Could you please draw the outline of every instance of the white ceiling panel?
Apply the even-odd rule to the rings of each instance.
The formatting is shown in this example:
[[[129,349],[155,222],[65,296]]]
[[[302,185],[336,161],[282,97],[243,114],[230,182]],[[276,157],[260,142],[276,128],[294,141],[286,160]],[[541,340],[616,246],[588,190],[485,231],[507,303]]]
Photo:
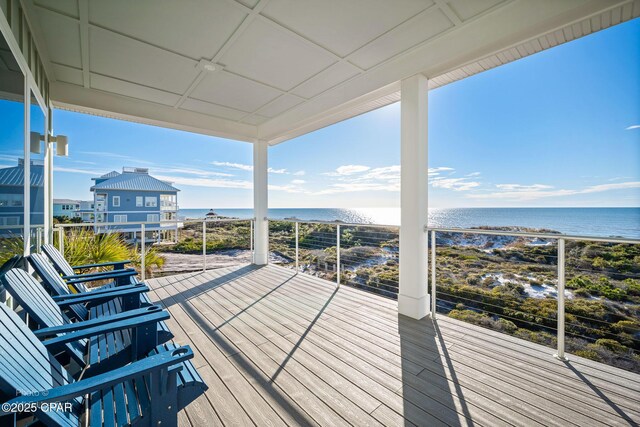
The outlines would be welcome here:
[[[269,117],[274,117],[291,108],[303,102],[303,99],[289,94],[285,94],[267,105],[263,107],[258,111],[261,115]]]
[[[182,94],[189,86],[199,72],[194,61],[152,46],[93,26],[90,30],[90,67],[92,72],[167,91]]]
[[[448,0],[448,3],[451,8],[458,16],[462,21],[466,21],[489,9],[494,6],[505,1],[506,0],[475,0],[471,1],[467,0]]]
[[[235,121],[239,120],[247,114],[241,111],[195,99],[189,98],[182,103],[181,108],[187,110],[193,111]]]
[[[38,8],[39,23],[46,43],[48,56],[52,62],[58,63],[77,68],[82,68],[79,26],[78,22],[70,18],[48,10],[46,9]]]
[[[405,25],[398,29],[390,32],[379,38],[350,56],[350,61],[363,68],[368,69],[418,44],[435,36],[448,29],[453,27],[453,24],[440,9],[432,8],[423,14],[413,19]]]
[[[360,70],[355,66],[347,62],[338,62],[300,85],[293,90],[292,93],[305,98],[311,98],[328,89],[358,74]]]
[[[96,74],[91,74],[90,78],[90,82],[92,88],[117,94],[130,97],[166,105],[172,106],[176,104],[181,97],[178,95],[152,88]]]
[[[56,79],[64,82],[79,85],[83,85],[83,77],[82,70],[58,64],[52,64],[52,67],[55,74]]]
[[[98,25],[195,59],[212,58],[239,25],[247,14],[225,0],[191,0],[187,2],[178,2],[171,0],[91,0],[89,10],[89,19],[91,23]],[[170,30],[180,28],[179,33]]]
[[[251,115],[242,120],[242,122],[252,125],[257,126],[269,120],[269,118],[267,117],[262,116],[258,115]]]
[[[429,77],[431,89],[639,16],[638,0],[237,0],[19,0],[31,22],[35,24],[34,37],[50,77],[53,105],[115,117],[139,116],[145,122],[246,140],[262,139],[276,143],[395,101],[401,79],[420,73]]]
[[[260,1],[258,0],[235,0],[239,3],[243,5],[253,9],[257,4]]]
[[[376,37],[383,34],[412,16],[433,4],[433,0],[354,0],[350,1],[340,0],[270,0],[262,13],[266,16],[317,43],[342,57],[354,51]]]
[[[78,4],[77,0],[35,0],[34,3],[35,5],[56,11],[74,18],[78,18],[79,14]]]
[[[334,56],[322,49],[302,40],[285,30],[267,23],[261,19],[253,21],[249,27],[235,42],[220,61],[228,70],[238,74],[284,90],[289,90],[335,62]]]
[[[281,92],[268,86],[222,71],[208,75],[196,86],[190,97],[247,112],[253,112],[262,106],[271,101],[281,94]]]

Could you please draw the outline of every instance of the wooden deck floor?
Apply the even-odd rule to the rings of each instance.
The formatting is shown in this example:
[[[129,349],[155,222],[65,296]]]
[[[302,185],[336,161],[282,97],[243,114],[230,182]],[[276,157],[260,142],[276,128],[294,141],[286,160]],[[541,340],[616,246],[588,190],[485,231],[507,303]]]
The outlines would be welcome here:
[[[550,349],[441,316],[435,324],[428,318],[418,322],[396,314],[396,302],[344,286],[338,290],[331,283],[275,266],[261,267],[247,265],[149,280],[153,299],[162,303],[171,313],[169,324],[179,343],[191,345],[197,354],[194,363],[211,389],[179,415],[184,426],[305,425],[473,426],[534,425],[582,426],[595,425],[637,425],[640,421],[640,376],[576,357],[566,364],[553,358]]]

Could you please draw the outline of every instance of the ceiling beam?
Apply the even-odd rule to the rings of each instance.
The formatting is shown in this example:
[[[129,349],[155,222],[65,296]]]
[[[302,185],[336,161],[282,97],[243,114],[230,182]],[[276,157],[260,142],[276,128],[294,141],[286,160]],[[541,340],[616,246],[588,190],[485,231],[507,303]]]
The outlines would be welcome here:
[[[83,79],[83,84],[85,88],[90,88],[90,84],[89,45],[89,4],[88,0],[78,0],[79,14],[80,37],[81,53],[81,60]]]
[[[255,126],[249,125],[186,110],[177,110],[170,106],[163,105],[83,87],[58,81],[51,85],[51,95],[53,106],[62,109],[151,125],[175,129],[242,141],[252,142],[256,140],[257,132]]]

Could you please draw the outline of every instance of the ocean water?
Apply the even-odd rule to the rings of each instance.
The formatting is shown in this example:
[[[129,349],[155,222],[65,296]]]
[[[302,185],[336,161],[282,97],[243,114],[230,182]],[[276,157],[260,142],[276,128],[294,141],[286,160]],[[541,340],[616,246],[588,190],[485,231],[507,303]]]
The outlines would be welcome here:
[[[465,228],[483,226],[495,227],[506,226],[514,226],[553,230],[566,234],[608,237],[615,236],[633,238],[640,238],[640,208],[448,208],[429,210],[428,222],[430,227],[443,228]],[[302,220],[341,221],[351,223],[400,225],[400,211],[396,208],[347,209],[335,208],[277,208],[269,210],[268,217],[275,219],[296,218]],[[246,219],[253,217],[252,209],[213,209],[216,213],[222,216]],[[202,218],[210,209],[180,209],[179,216],[183,218]]]

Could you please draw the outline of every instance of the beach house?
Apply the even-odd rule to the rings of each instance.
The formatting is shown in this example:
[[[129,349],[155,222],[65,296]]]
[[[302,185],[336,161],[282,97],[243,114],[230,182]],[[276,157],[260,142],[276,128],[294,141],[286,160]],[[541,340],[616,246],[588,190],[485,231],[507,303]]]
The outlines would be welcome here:
[[[135,248],[141,280],[149,287],[148,298],[167,307],[176,341],[193,345],[198,370],[211,388],[179,417],[182,426],[279,425],[361,426],[636,425],[640,424],[640,374],[601,360],[598,351],[620,348],[636,367],[640,352],[637,318],[622,317],[639,311],[619,300],[613,315],[593,320],[605,303],[594,293],[565,299],[566,258],[572,255],[570,246],[594,240],[577,235],[516,233],[514,237],[543,239],[553,244],[536,246],[542,253],[527,262],[547,261],[545,283],[527,277],[529,287],[553,290],[556,295],[536,301],[524,298],[515,285],[508,294],[496,283],[507,276],[500,263],[468,282],[435,280],[446,267],[462,271],[486,259],[488,252],[451,256],[439,246],[445,233],[504,235],[504,230],[431,229],[427,225],[429,128],[439,119],[429,101],[433,90],[640,17],[640,0],[221,0],[199,1],[0,0],[0,104],[3,109],[0,136],[0,224],[18,228],[19,247],[0,246],[0,251],[29,255],[39,250],[38,236],[70,254],[72,229],[120,230],[143,243]],[[58,109],[223,138],[252,146],[252,182],[241,184],[253,192],[253,218],[242,220],[250,255],[243,263],[213,270],[207,263],[207,245],[223,248],[235,233],[212,242],[210,232],[223,226],[223,219],[191,223],[188,251],[200,261],[189,273],[145,279],[145,242],[175,226],[178,189],[141,168],[127,168],[94,178],[94,223],[53,225],[54,167],[65,167],[55,156],[78,150],[110,150],[94,141],[60,138],[72,123],[59,120]],[[276,230],[269,216],[270,156],[278,144],[394,103],[400,104],[400,227],[365,233],[362,224],[322,223],[314,238],[307,223],[293,219]],[[119,405],[138,409],[124,398],[135,388],[128,383],[115,392],[74,387],[75,392],[112,399],[103,406],[88,401],[96,425],[127,424],[127,418],[113,417]],[[385,265],[374,265],[359,287],[345,283],[362,249],[353,242],[366,239],[377,251],[397,241],[398,250],[384,252]],[[0,404],[17,394],[6,386],[5,377],[30,387],[29,378],[12,373],[12,363],[0,363]],[[21,397],[55,402],[69,400],[69,388],[47,395],[37,387]],[[475,308],[456,318],[438,310],[480,303],[492,314],[481,318]],[[271,262],[275,242],[285,238],[290,269]],[[306,274],[304,254],[329,268],[325,278]],[[57,334],[48,344],[63,344],[77,332],[64,325],[45,329]],[[618,78],[614,68],[583,89],[587,93]],[[596,242],[636,247],[639,240],[606,237]],[[533,343],[523,324],[534,324],[547,340]],[[364,289],[377,286],[374,269],[385,278],[386,296]],[[154,381],[148,390],[176,389],[176,381]],[[164,153],[167,164],[181,147],[177,138]],[[556,152],[544,153],[533,143],[530,152],[562,160]],[[472,152],[457,153],[470,164],[478,163]],[[14,425],[14,413],[0,419],[0,425]],[[139,140],[149,150],[158,150],[155,140]],[[490,279],[484,291],[470,282]],[[32,382],[48,389],[50,373],[46,378]],[[592,332],[604,324],[609,332],[596,336]],[[523,313],[523,301],[539,311]],[[304,152],[299,162],[316,161]],[[594,288],[609,291],[608,284],[596,283]],[[40,409],[22,416],[48,415]],[[552,84],[542,75],[535,85]],[[34,141],[29,137],[34,129],[42,135]],[[625,335],[624,345],[610,338]],[[31,161],[42,153],[43,165]],[[156,403],[157,394],[142,393]],[[13,355],[2,346],[2,358]],[[27,203],[35,192],[39,202]]]
[[[53,217],[66,217],[70,219],[80,217],[79,211],[81,200],[63,199],[53,199]]]
[[[117,230],[124,233],[126,239],[133,240],[139,237],[140,223],[145,223],[146,227],[145,233],[146,239],[159,240],[164,232],[177,231],[177,194],[179,190],[167,182],[158,179],[150,175],[148,168],[136,168],[124,167],[121,172],[113,171],[91,179],[96,183],[89,189],[94,193],[93,210],[94,222],[98,231]],[[131,227],[126,223],[136,224]]]

